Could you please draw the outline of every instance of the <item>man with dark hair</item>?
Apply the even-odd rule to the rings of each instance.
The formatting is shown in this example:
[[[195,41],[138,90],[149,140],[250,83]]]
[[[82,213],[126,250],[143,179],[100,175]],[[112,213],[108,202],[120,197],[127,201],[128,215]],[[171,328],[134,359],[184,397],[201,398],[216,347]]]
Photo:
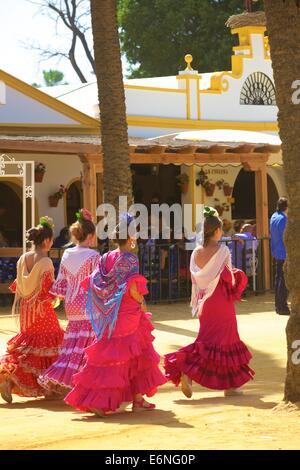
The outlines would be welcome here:
[[[286,257],[286,252],[283,238],[287,220],[288,202],[285,197],[281,197],[277,203],[277,210],[272,216],[270,222],[271,248],[272,255],[275,259],[276,263],[275,292],[275,305],[276,313],[282,315],[289,315],[290,312],[287,301],[288,297],[288,292],[285,283],[283,267]]]

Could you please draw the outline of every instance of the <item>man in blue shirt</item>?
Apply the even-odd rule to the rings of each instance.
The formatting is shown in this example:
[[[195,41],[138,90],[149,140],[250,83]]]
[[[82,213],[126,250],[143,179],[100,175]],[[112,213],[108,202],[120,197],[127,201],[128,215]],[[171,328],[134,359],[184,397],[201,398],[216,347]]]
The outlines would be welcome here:
[[[287,220],[288,205],[287,198],[281,197],[277,203],[277,210],[272,216],[270,222],[271,248],[272,255],[275,259],[276,263],[275,292],[275,305],[276,313],[283,315],[289,315],[290,312],[287,301],[288,297],[288,292],[285,283],[283,267],[286,257],[286,252],[283,238]]]

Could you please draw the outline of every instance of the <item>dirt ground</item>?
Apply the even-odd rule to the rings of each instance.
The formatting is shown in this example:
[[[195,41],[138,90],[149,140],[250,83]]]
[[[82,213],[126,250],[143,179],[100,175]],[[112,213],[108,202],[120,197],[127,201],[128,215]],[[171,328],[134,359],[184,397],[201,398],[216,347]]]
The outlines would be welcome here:
[[[47,401],[43,399],[30,399],[15,397],[13,404],[8,405],[0,400],[0,449],[158,449],[211,449],[300,449],[300,411],[274,410],[274,407],[282,400],[286,358],[285,327],[288,317],[276,315],[273,310],[273,299],[271,295],[247,298],[237,305],[239,329],[241,337],[251,349],[254,357],[251,365],[256,371],[255,379],[244,387],[245,396],[224,398],[222,392],[211,391],[195,385],[193,399],[187,399],[171,384],[165,384],[154,398],[158,410],[137,414],[129,412],[104,419],[97,418],[90,414],[77,412],[60,401]],[[151,308],[156,329],[156,348],[161,355],[174,350],[193,341],[196,335],[198,324],[197,318],[192,320],[188,304],[155,305]],[[17,332],[15,321],[4,314],[0,319],[0,338],[5,341]],[[66,324],[64,317],[61,318],[62,324]],[[2,308],[0,315],[4,313]]]

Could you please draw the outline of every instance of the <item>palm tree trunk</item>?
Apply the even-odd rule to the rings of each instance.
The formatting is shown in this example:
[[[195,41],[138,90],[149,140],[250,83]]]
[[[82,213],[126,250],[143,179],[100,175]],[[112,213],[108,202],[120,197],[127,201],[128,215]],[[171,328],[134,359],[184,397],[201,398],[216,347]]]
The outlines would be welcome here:
[[[293,342],[300,339],[300,251],[299,247],[300,235],[300,110],[300,104],[294,104],[292,100],[293,90],[292,85],[295,80],[300,80],[300,13],[295,4],[295,0],[264,0],[266,17],[275,83],[277,104],[279,109],[278,121],[282,143],[284,170],[287,188],[289,204],[288,220],[285,238],[287,253],[287,260],[285,268],[287,285],[290,293],[291,307],[291,315],[286,326],[287,342],[287,370],[284,400],[293,402],[300,402],[300,364],[296,364],[292,356],[294,351]]]
[[[103,148],[104,198],[106,203],[113,204],[117,209],[119,195],[127,196],[129,205],[132,201],[132,181],[130,167],[130,161],[125,104],[125,99],[117,21],[116,0],[91,0],[92,27],[94,43],[94,50],[100,108],[102,150]]]

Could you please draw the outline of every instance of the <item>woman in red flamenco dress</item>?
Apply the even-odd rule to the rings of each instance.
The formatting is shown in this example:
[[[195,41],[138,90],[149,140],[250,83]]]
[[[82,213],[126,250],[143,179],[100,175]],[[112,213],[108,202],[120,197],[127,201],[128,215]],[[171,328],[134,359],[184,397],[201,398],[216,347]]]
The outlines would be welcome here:
[[[10,288],[16,294],[12,312],[19,315],[20,325],[20,332],[8,341],[6,354],[0,358],[0,392],[3,399],[8,403],[12,403],[12,394],[27,397],[47,396],[47,394],[37,382],[39,375],[44,371],[56,360],[63,338],[64,332],[61,328],[52,305],[54,297],[48,292],[54,281],[54,269],[53,264],[47,254],[53,244],[53,232],[51,218],[42,217],[38,226],[29,230],[27,240],[32,242],[33,246],[32,250],[21,256],[17,264],[17,278]]]
[[[176,352],[167,354],[164,363],[166,377],[177,386],[181,383],[182,392],[190,399],[192,395],[192,385],[193,381],[207,388],[217,390],[224,390],[224,396],[239,395],[243,392],[238,388],[254,377],[254,372],[248,365],[252,357],[246,346],[240,339],[238,332],[234,301],[239,300],[241,295],[247,284],[247,277],[242,271],[232,268],[230,253],[228,247],[218,243],[222,236],[222,222],[214,210],[205,206],[204,221],[204,244],[195,249],[191,257],[190,267],[193,286],[191,303],[193,310],[193,314],[199,315],[200,329],[195,342],[180,349]]]
[[[153,327],[149,319],[152,314],[146,313],[143,296],[148,292],[146,288],[146,279],[139,274],[138,256],[130,252],[134,246],[134,242],[131,238],[126,239],[119,233],[127,233],[127,225],[132,220],[128,214],[124,215],[122,221],[116,230],[116,242],[119,247],[100,258],[99,267],[85,283],[88,294],[86,312],[89,317],[97,339],[94,343],[86,349],[86,363],[82,370],[73,377],[74,389],[65,397],[65,402],[77,409],[92,412],[101,417],[117,412],[123,411],[127,405],[132,404],[132,411],[154,410],[155,405],[145,400],[144,395],[151,397],[156,393],[157,387],[167,382],[159,367],[160,358],[153,346]]]

